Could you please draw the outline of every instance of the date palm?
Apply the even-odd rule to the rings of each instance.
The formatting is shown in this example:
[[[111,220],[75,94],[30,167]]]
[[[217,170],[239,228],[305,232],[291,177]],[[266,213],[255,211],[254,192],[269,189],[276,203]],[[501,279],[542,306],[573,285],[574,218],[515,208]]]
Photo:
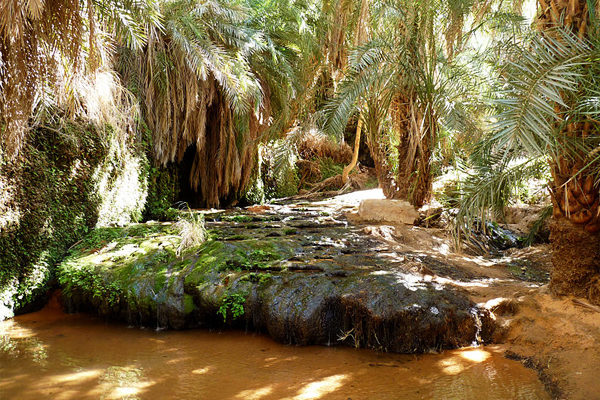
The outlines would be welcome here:
[[[468,196],[464,198],[458,217],[459,226],[467,230],[470,223],[465,224],[463,218],[472,221],[473,217],[486,215],[483,210],[494,208],[499,211],[507,197],[507,193],[522,177],[543,169],[543,162],[547,163],[551,176],[549,187],[553,206],[550,238],[553,249],[553,270],[550,287],[556,294],[572,294],[588,298],[600,305],[600,159],[597,154],[600,143],[600,79],[600,43],[598,35],[597,1],[540,1],[535,33],[521,44],[509,48],[499,68],[499,98],[495,101],[500,110],[492,131],[482,148],[483,160],[493,164],[485,178],[471,178],[467,183]]]
[[[126,0],[3,0],[0,5],[0,144],[6,156],[11,159],[17,155],[25,139],[31,119],[45,93],[57,91],[59,87],[64,87],[68,76],[85,69],[94,70],[99,64],[98,46],[102,46],[99,33],[109,31],[114,34],[115,39],[133,48],[140,48],[145,42],[149,29],[160,24],[160,15],[157,8],[157,0],[130,1]]]
[[[554,269],[552,275],[551,287],[556,294],[573,294],[586,297],[600,305],[600,194],[597,176],[593,171],[598,168],[597,161],[589,156],[595,151],[585,147],[585,143],[593,142],[600,133],[600,122],[588,114],[577,112],[577,104],[589,89],[596,91],[600,88],[594,74],[599,70],[593,65],[585,64],[580,67],[581,78],[572,89],[573,93],[559,91],[560,98],[553,102],[556,118],[552,122],[560,143],[565,147],[570,143],[576,145],[575,149],[560,148],[550,156],[550,169],[553,177],[550,184],[553,206],[553,222],[551,226],[551,235]],[[557,27],[568,32],[581,41],[591,41],[590,45],[594,51],[597,44],[598,27],[597,20],[598,5],[596,1],[575,0],[566,2],[555,0],[546,1],[539,0],[540,8],[536,26],[544,37],[557,37],[553,31]],[[592,56],[584,62],[598,62],[597,52],[592,51]],[[568,41],[561,41],[568,47]]]
[[[414,1],[374,1],[372,8],[373,20],[372,41],[359,47],[350,58],[350,67],[345,79],[339,86],[338,95],[329,106],[326,129],[333,132],[341,132],[359,105],[360,121],[367,133],[367,139],[376,167],[379,182],[387,197],[407,199],[416,206],[421,206],[430,199],[432,190],[431,157],[437,143],[442,124],[461,119],[452,114],[460,109],[452,106],[464,94],[450,59],[463,43],[463,23],[474,5],[471,1],[418,0]]]

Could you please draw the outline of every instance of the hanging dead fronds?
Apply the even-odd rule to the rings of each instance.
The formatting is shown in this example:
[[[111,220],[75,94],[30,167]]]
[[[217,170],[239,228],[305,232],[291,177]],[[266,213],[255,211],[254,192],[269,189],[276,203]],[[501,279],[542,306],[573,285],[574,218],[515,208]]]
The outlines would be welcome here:
[[[160,163],[181,162],[187,149],[194,146],[194,159],[189,179],[190,187],[197,192],[201,204],[211,207],[226,203],[241,194],[249,183],[256,158],[260,133],[266,128],[269,113],[268,90],[254,74],[249,64],[248,53],[244,53],[243,41],[252,40],[243,29],[243,10],[214,1],[191,7],[188,1],[171,2],[163,13],[169,17],[165,22],[166,31],[151,37],[143,53],[139,79],[142,87],[146,120],[153,136],[155,158]]]
[[[352,150],[346,143],[337,143],[335,142],[327,136],[314,130],[304,133],[296,144],[299,156],[305,160],[312,160],[316,159],[329,158],[338,164],[347,164],[352,158]]]
[[[58,107],[70,117],[85,109],[85,99],[78,97],[75,81],[80,81],[85,74],[94,75],[110,58],[111,45],[106,30],[110,30],[112,40],[122,41],[134,48],[139,48],[145,43],[147,32],[160,23],[160,17],[157,12],[157,0],[130,1],[106,0],[2,0],[0,4],[0,147],[8,158],[17,157],[27,132],[43,112],[51,107]]]
[[[56,81],[54,73],[59,66],[65,69],[76,69],[80,66],[78,57],[83,36],[83,21],[81,17],[79,0],[32,0],[28,1],[5,0],[0,5],[0,137],[3,148],[9,158],[18,155],[28,129],[28,122],[36,105],[44,94],[41,90],[41,83]]]

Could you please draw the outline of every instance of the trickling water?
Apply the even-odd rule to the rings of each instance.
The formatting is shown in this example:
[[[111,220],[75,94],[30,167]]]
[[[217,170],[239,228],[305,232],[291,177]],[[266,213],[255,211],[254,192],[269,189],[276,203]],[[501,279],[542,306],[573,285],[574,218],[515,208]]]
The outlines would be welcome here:
[[[472,343],[470,344],[474,347],[478,347],[482,343],[481,336],[482,327],[482,323],[479,312],[481,311],[478,308],[474,307],[470,309],[470,312],[473,318],[475,327],[476,328],[475,337]]]
[[[200,330],[156,332],[152,330],[129,329],[122,325],[106,323],[99,319],[83,315],[66,315],[55,309],[46,309],[41,312],[25,315],[0,323],[0,399],[214,399],[450,399],[549,399],[533,371],[526,369],[519,363],[505,359],[495,348],[484,347],[450,351],[437,355],[400,355],[338,347],[295,347],[278,344],[266,337],[235,332],[215,333]]]

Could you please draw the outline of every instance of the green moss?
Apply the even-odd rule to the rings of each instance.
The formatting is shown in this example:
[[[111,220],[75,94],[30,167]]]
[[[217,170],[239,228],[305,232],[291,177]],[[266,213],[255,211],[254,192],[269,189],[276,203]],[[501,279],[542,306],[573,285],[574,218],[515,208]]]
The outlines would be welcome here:
[[[132,224],[123,228],[98,228],[71,249],[68,256],[57,268],[57,277],[66,298],[87,299],[101,313],[112,307],[127,305],[127,310],[140,310],[145,315],[152,314],[163,301],[175,290],[182,290],[177,280],[182,280],[184,291],[183,306],[186,313],[192,312],[195,306],[190,296],[209,290],[214,291],[214,307],[224,306],[219,302],[227,288],[235,287],[235,293],[250,289],[252,284],[267,284],[273,278],[267,270],[278,266],[281,261],[292,256],[295,251],[294,242],[278,239],[252,239],[230,242],[210,240],[178,257],[175,252],[181,240],[172,224],[164,223]],[[234,297],[229,297],[223,312],[228,318],[240,311]],[[251,273],[242,275],[246,271]]]
[[[260,151],[258,156],[257,164],[252,174],[251,183],[245,191],[240,198],[241,204],[260,204],[264,203],[265,199],[265,188],[263,180],[261,175],[262,157],[260,157]]]
[[[99,130],[92,125],[77,121],[71,121],[58,126],[47,128],[37,128],[31,132],[23,150],[27,157],[0,165],[0,186],[9,188],[0,202],[0,215],[14,215],[13,219],[0,228],[0,310],[0,319],[10,315],[13,309],[24,311],[46,292],[53,277],[53,268],[64,256],[68,248],[97,226],[116,224],[123,225],[141,218],[148,185],[148,163],[144,148],[119,139],[111,126],[106,126]],[[113,240],[108,232],[100,232],[110,237],[103,237],[105,241]],[[93,238],[99,242],[102,238]]]
[[[231,241],[238,240],[246,240],[251,238],[251,237],[247,235],[235,234],[237,235],[233,235],[225,237],[222,239],[225,240]]]
[[[179,191],[179,187],[177,167],[172,164],[166,166],[159,166],[153,159],[154,149],[152,133],[143,120],[138,122],[140,123],[140,132],[142,137],[143,145],[149,161],[146,165],[146,172],[148,183],[148,193],[147,198],[143,212],[143,217],[148,220],[173,221],[177,219],[178,211],[171,206],[176,202]]]
[[[272,274],[268,273],[260,273],[252,272],[245,275],[240,278],[240,281],[247,281],[253,283],[257,283],[260,285],[262,285],[268,282],[273,278]]]
[[[15,216],[0,229],[0,310],[0,320],[11,315],[13,311],[27,310],[27,306],[45,293],[52,276],[52,266],[61,259],[68,246],[80,239],[96,224],[100,199],[90,175],[108,153],[93,126],[66,123],[61,134],[40,127],[32,132],[23,150],[27,157],[17,162],[0,165],[0,186],[10,189],[3,194],[0,204],[0,215]]]
[[[223,221],[240,222],[249,222],[253,221],[253,217],[246,215],[233,215],[231,216],[224,216],[221,218]]]
[[[195,304],[192,296],[186,294],[185,296],[184,294],[184,310],[185,314],[189,314],[195,310],[196,309],[196,305]]]
[[[516,278],[521,280],[533,282],[547,282],[549,279],[549,273],[546,271],[538,267],[533,263],[529,261],[523,260],[514,260],[506,265],[507,270]]]
[[[124,228],[100,228],[95,230],[70,251],[69,255],[57,268],[58,281],[67,297],[77,293],[87,296],[93,300],[97,298],[109,306],[116,305],[122,299],[135,298],[135,303],[143,307],[154,307],[159,293],[163,293],[170,279],[170,272],[176,272],[191,264],[191,259],[181,260],[176,257],[174,249],[178,246],[180,239],[174,232],[171,225],[155,224],[137,224]],[[142,296],[139,292],[131,294],[136,288],[146,285],[154,297]]]

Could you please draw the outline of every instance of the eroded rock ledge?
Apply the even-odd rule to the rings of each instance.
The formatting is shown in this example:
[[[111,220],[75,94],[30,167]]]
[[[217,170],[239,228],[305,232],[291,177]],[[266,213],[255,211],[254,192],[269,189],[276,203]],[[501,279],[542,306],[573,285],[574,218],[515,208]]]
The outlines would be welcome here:
[[[218,328],[230,327],[264,332],[281,342],[293,344],[341,344],[405,353],[422,352],[469,345],[476,339],[486,341],[491,335],[493,323],[487,311],[479,309],[460,288],[460,283],[477,277],[452,276],[453,266],[418,254],[397,252],[387,244],[363,233],[360,227],[349,226],[341,215],[332,215],[318,207],[302,206],[275,206],[260,213],[233,213],[206,215],[210,239],[200,246],[175,255],[180,239],[173,225],[168,223],[149,223],[120,228],[99,229],[71,250],[71,254],[58,268],[57,275],[62,291],[63,304],[70,311],[89,311],[139,326],[179,329],[199,327]]]

